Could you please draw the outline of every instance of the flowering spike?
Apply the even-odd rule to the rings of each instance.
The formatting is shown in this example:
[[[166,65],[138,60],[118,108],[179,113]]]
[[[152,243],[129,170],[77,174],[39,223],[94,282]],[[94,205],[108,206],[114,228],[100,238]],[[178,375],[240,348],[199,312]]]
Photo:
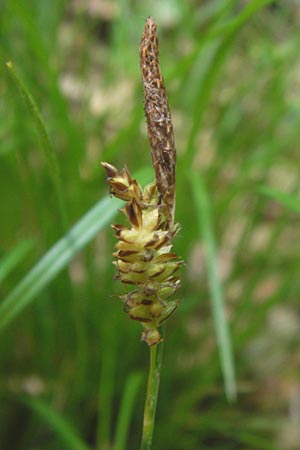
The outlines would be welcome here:
[[[121,211],[129,219],[130,227],[122,225],[113,225],[118,240],[113,255],[116,259],[114,263],[117,273],[115,278],[127,285],[132,287],[131,291],[120,297],[124,306],[124,310],[132,319],[140,322],[143,328],[142,338],[149,346],[157,344],[162,340],[159,331],[159,326],[177,309],[178,301],[169,301],[170,296],[180,287],[180,281],[176,273],[182,264],[177,255],[172,252],[172,241],[180,227],[174,223],[175,199],[175,172],[176,156],[171,117],[167,101],[163,78],[161,74],[158,59],[158,45],[156,27],[153,18],[148,18],[145,27],[140,47],[140,56],[145,102],[145,108],[153,165],[155,170],[156,178],[154,182],[142,189],[135,179],[131,177],[126,166],[120,171],[110,164],[103,162],[102,165],[106,171],[111,194],[127,203]]]
[[[176,154],[172,121],[171,115],[168,103],[164,81],[161,71],[158,57],[159,51],[158,44],[157,27],[152,17],[148,17],[145,26],[140,45],[140,66],[142,77],[144,96],[144,105],[153,164],[155,170],[157,186],[161,197],[161,202],[169,225],[172,229],[174,223],[175,201],[175,178]]]

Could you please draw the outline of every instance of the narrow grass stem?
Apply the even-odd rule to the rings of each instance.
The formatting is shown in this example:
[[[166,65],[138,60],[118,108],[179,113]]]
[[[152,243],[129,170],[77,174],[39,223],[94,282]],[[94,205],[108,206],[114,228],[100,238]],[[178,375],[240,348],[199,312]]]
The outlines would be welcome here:
[[[146,398],[144,412],[143,426],[143,430],[141,446],[140,450],[151,450],[155,420],[156,409],[157,403],[160,379],[161,368],[163,348],[163,341],[162,343],[154,345],[150,347],[150,363],[147,386]],[[164,335],[164,330],[165,326],[163,326],[163,330],[162,335]]]

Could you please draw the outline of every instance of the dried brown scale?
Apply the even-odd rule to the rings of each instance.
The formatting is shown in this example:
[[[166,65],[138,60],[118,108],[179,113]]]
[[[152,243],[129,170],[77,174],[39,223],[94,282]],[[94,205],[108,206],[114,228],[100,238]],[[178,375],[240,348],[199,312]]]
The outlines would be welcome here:
[[[168,225],[172,228],[174,223],[175,195],[175,177],[176,155],[172,122],[170,111],[167,99],[163,76],[162,77],[158,56],[159,52],[158,45],[157,27],[152,17],[148,17],[140,45],[140,65],[142,77],[144,93],[145,113],[146,117],[153,164],[155,170],[157,186],[160,193],[163,210],[166,216]]]

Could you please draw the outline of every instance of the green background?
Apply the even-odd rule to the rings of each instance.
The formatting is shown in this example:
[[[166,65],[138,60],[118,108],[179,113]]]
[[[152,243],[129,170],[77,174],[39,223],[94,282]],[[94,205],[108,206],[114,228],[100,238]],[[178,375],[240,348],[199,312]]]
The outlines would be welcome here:
[[[0,447],[6,450],[118,450],[139,449],[148,362],[148,347],[140,341],[140,325],[124,315],[119,297],[125,288],[115,281],[111,255],[116,242],[109,224],[122,220],[116,211],[121,204],[109,198],[101,160],[122,168],[125,163],[142,184],[153,179],[144,115],[138,56],[139,43],[146,16],[153,15],[159,27],[160,57],[173,118],[178,156],[176,218],[182,227],[173,248],[185,260],[179,297],[182,305],[168,321],[153,450],[217,449],[222,450],[299,450],[300,393],[299,376],[300,283],[299,278],[299,213],[300,33],[300,11],[298,1],[168,0],[164,1],[44,0],[0,0],[0,320]],[[12,60],[12,69],[4,64]]]

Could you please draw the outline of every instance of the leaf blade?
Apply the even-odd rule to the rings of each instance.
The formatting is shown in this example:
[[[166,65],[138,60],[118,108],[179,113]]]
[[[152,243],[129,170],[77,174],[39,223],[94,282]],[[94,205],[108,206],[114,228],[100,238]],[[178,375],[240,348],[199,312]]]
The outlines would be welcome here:
[[[126,443],[128,436],[130,421],[132,417],[133,413],[133,408],[137,393],[142,381],[142,374],[138,373],[133,373],[128,376],[125,386],[122,399],[116,427],[115,439],[114,446],[114,450],[126,450]]]
[[[12,79],[24,100],[29,113],[31,116],[41,143],[41,147],[48,167],[48,171],[53,183],[54,189],[57,199],[59,210],[59,215],[63,229],[65,230],[67,226],[67,212],[63,192],[61,175],[57,155],[52,143],[44,121],[38,107],[37,103],[20,77],[11,61],[8,61],[6,66]]]
[[[29,398],[24,400],[25,404],[31,408],[43,421],[49,425],[61,441],[65,444],[65,448],[72,450],[90,450],[89,448],[81,438],[73,426],[69,421],[56,411],[48,404],[41,399],[33,398]]]
[[[65,268],[78,251],[90,242],[92,238],[108,224],[109,224],[123,201],[113,198],[106,197],[93,206],[71,229],[68,233],[49,249],[46,253],[20,282],[10,294],[4,299],[0,305],[0,332],[4,330],[17,315],[23,311],[34,299],[42,289],[48,285],[59,272]],[[141,182],[146,183],[151,179],[152,173],[147,167],[140,169],[136,175]]]
[[[216,247],[209,201],[204,184],[200,177],[196,172],[192,171],[190,181],[195,204],[198,223],[199,233],[204,243],[206,252],[205,258],[206,270],[208,278],[211,304],[216,334],[220,357],[221,366],[224,382],[226,396],[229,401],[235,401],[237,393],[234,362],[231,339],[228,326],[225,315],[224,298],[222,286],[217,273],[217,262]]]
[[[121,202],[114,199],[106,198],[100,201],[76,224],[72,227],[70,231],[51,248],[19,283],[16,287],[4,300],[0,306],[0,331],[5,329],[14,318],[26,307],[30,304],[39,292],[50,283],[55,276],[69,263],[74,255],[81,249],[106,225],[111,221]]]
[[[33,247],[33,241],[28,239],[20,242],[0,260],[0,282],[2,282],[9,274],[21,261],[30,251]]]
[[[291,211],[299,213],[300,211],[300,199],[293,195],[268,186],[262,186],[257,189],[257,192],[280,203],[282,205]]]

